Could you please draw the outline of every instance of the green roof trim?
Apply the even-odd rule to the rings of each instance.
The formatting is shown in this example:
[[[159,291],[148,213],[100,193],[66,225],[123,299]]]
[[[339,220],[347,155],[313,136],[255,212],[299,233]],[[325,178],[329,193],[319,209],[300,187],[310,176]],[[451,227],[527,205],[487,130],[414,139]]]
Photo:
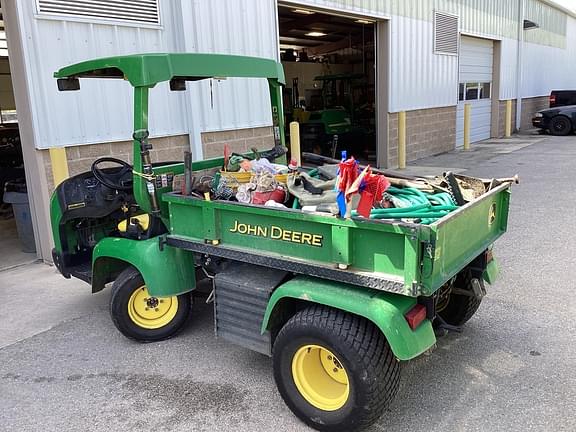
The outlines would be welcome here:
[[[155,53],[110,57],[90,60],[67,66],[54,73],[54,78],[114,78],[125,79],[135,87],[152,87],[158,83],[168,81],[174,78],[178,79],[195,80],[218,77],[234,77],[265,78],[285,84],[284,72],[281,64],[271,59],[253,57],[215,54],[185,53]]]

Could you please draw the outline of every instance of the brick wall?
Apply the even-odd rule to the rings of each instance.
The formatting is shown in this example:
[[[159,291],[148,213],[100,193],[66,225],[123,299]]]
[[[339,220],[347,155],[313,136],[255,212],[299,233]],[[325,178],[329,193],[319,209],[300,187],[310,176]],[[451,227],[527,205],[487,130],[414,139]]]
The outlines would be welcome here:
[[[526,98],[522,99],[522,108],[520,129],[522,130],[529,129],[533,128],[531,121],[534,114],[538,111],[549,107],[549,96],[541,96],[543,97]]]
[[[456,106],[444,107],[410,111],[406,112],[406,157],[407,161],[415,160],[420,158],[453,150],[455,146],[456,124]],[[389,113],[388,117],[389,125],[388,157],[390,167],[397,167],[398,163],[398,113]]]
[[[132,163],[133,150],[132,145],[132,141],[121,141],[123,142],[105,143],[66,147],[66,152],[69,174],[73,176],[83,172],[89,171],[94,160],[100,157],[109,156],[114,157]],[[183,161],[184,151],[190,149],[188,135],[179,135],[177,136],[155,138],[149,139],[152,145],[151,156],[153,162],[168,161]],[[47,180],[49,193],[53,192],[54,186],[49,150],[40,150],[42,153]]]
[[[273,131],[271,127],[260,127],[226,131],[201,133],[204,158],[218,157],[223,155],[224,144],[229,144],[231,151],[236,152],[248,152],[253,146],[262,150],[272,148],[274,144]],[[115,157],[131,163],[133,154],[132,141],[124,141],[120,142],[92,144],[66,147],[69,174],[72,176],[90,170],[91,165],[95,159],[105,156]],[[168,161],[183,161],[184,151],[190,149],[188,134],[150,139],[152,145],[151,156],[153,162]],[[43,158],[49,193],[53,192],[54,186],[50,157],[48,150],[40,150]]]
[[[204,158],[211,158],[223,156],[224,146],[227,144],[232,152],[243,153],[249,151],[253,146],[260,150],[271,149],[274,145],[274,140],[272,127],[260,127],[258,128],[252,128],[233,130],[201,133]]]

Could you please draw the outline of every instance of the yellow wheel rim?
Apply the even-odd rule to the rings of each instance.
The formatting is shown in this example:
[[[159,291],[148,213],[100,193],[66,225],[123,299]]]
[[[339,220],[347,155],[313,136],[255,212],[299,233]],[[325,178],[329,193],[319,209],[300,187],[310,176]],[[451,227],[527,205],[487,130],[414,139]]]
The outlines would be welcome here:
[[[133,292],[128,302],[128,313],[132,321],[140,327],[147,329],[157,329],[166,325],[172,321],[176,315],[178,308],[178,300],[176,296],[165,298],[161,298],[151,297],[148,292],[146,286],[142,286]]]
[[[316,345],[305,345],[297,350],[292,360],[292,374],[296,387],[305,400],[318,409],[325,411],[336,411],[345,405],[349,396],[349,381],[347,373],[342,364],[334,354],[326,348]]]

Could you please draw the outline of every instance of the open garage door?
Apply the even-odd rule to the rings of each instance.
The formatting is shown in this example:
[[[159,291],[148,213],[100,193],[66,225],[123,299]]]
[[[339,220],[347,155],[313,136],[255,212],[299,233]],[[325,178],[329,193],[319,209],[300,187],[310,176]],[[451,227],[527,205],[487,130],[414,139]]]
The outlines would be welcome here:
[[[464,138],[464,106],[469,103],[471,107],[470,143],[490,138],[491,126],[491,106],[493,71],[493,42],[489,40],[462,36],[461,41],[459,64],[459,100],[457,110],[456,141],[457,148],[462,147]]]
[[[376,151],[375,20],[332,15],[324,11],[312,10],[305,7],[280,4],[278,10],[280,50],[286,78],[284,101],[284,112],[287,126],[293,120],[300,122],[301,151],[312,152],[337,158],[343,150],[363,161],[376,161]]]

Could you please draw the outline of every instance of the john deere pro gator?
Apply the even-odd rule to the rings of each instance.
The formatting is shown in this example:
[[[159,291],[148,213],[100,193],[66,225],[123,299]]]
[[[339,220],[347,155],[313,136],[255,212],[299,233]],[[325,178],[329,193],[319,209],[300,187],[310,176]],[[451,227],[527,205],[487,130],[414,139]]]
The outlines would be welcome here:
[[[299,205],[286,187],[281,201],[268,206],[241,198],[237,192],[246,186],[234,184],[227,173],[233,154],[214,159],[158,163],[151,163],[149,133],[149,95],[158,83],[169,82],[172,91],[184,91],[190,81],[226,77],[260,78],[268,81],[275,143],[271,151],[260,153],[259,167],[285,162],[281,91],[285,80],[281,64],[272,60],[235,56],[179,53],[134,55],[97,59],[64,67],[55,73],[60,91],[79,90],[82,79],[118,79],[133,87],[134,107],[133,164],[107,156],[95,160],[90,171],[69,178],[57,186],[50,203],[54,242],[53,261],[64,277],[76,277],[89,283],[94,294],[111,283],[110,313],[114,324],[126,337],[142,342],[162,341],[177,334],[192,316],[191,297],[201,277],[212,278],[216,336],[271,357],[277,386],[288,407],[304,422],[320,431],[356,430],[376,422],[397,392],[400,376],[400,362],[410,360],[435,347],[437,331],[461,327],[476,311],[485,293],[484,281],[492,283],[497,273],[491,245],[506,231],[511,183],[476,179],[483,189],[474,196],[463,199],[453,192],[454,178],[447,185],[416,178],[410,183],[396,182],[389,172],[390,188],[370,195],[373,209],[357,210],[353,199],[344,204],[353,207],[347,214]],[[305,186],[315,174],[301,167],[281,176],[268,176],[269,182],[277,182],[276,196],[293,175]],[[375,175],[350,162],[359,193],[366,194],[365,181]],[[250,167],[256,159],[251,154],[235,155]],[[348,189],[336,193],[337,200],[348,199]],[[417,185],[432,189],[422,192]],[[377,203],[374,194],[383,196]]]

